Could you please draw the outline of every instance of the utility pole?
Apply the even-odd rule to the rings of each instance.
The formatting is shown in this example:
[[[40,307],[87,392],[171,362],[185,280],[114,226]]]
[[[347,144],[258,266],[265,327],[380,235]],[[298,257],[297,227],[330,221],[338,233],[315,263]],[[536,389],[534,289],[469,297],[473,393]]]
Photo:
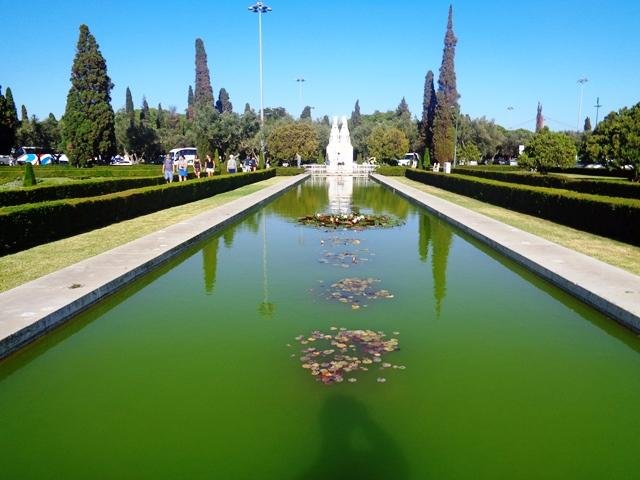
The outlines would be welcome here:
[[[580,127],[581,113],[583,97],[583,90],[584,84],[589,80],[585,77],[584,77],[577,80],[577,83],[580,84],[579,106],[578,112],[577,127],[576,131],[580,133]]]

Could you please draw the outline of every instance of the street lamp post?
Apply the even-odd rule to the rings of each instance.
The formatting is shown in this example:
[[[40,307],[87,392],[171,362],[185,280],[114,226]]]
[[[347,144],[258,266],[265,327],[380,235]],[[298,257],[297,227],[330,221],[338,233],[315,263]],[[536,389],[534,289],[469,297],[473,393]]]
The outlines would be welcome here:
[[[259,1],[257,3],[247,8],[252,12],[258,14],[259,59],[259,73],[260,95],[260,115],[261,127],[264,127],[264,118],[263,95],[263,65],[262,42],[262,19],[261,21],[262,14],[272,11],[272,8]]]
[[[581,113],[583,97],[583,90],[584,84],[589,80],[585,77],[584,77],[577,80],[577,83],[580,84],[579,106],[578,112],[577,127],[577,132],[580,132],[580,127]]]
[[[303,102],[303,84],[306,80],[302,77],[297,77],[296,81],[299,85],[299,98],[300,106],[300,110],[301,112],[304,107]]]

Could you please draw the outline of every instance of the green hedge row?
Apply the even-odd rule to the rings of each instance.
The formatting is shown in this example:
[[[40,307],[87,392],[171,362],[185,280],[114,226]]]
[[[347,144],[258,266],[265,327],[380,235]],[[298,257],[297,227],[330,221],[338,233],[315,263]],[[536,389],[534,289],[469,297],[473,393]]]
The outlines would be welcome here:
[[[73,183],[66,183],[54,185],[44,185],[21,189],[0,191],[0,206],[15,205],[70,198],[75,198],[97,196],[131,189],[164,184],[164,178],[160,176],[156,177],[122,178],[114,179],[105,178]]]
[[[421,171],[407,170],[407,178],[513,210],[547,219],[551,221],[636,245],[640,245],[640,200],[606,197],[547,188],[505,183],[492,180],[454,174],[448,175]]]
[[[603,168],[552,168],[548,170],[551,173],[558,173],[604,177],[611,177],[631,179],[633,178],[635,173],[634,170],[613,169]]]
[[[584,193],[617,197],[640,199],[640,184],[631,182],[607,180],[585,179],[578,179],[523,172],[488,170],[482,170],[471,168],[456,168],[454,173],[459,173],[463,175],[492,179],[505,182],[544,187],[564,189]]]
[[[304,173],[306,171],[302,168],[292,167],[283,167],[277,166],[279,167],[275,167],[276,175],[279,176],[293,176]]]
[[[402,166],[395,166],[379,165],[374,172],[374,173],[387,176],[405,176],[405,171],[406,173],[407,168]]]
[[[175,182],[167,185],[146,187],[102,196],[76,199],[60,200],[0,208],[0,254],[6,254],[111,224],[117,222],[208,197],[275,176],[275,171],[269,170],[216,177],[184,182]]]
[[[96,177],[112,177],[116,178],[125,177],[145,177],[161,175],[162,165],[152,165],[140,164],[142,165],[120,166],[98,166],[90,168],[79,168],[63,165],[56,165],[34,166],[34,170],[37,178],[65,177],[70,178],[79,178],[84,179]],[[22,177],[24,173],[24,166],[14,166],[12,167],[4,166],[0,168],[0,177],[4,178],[8,178]]]

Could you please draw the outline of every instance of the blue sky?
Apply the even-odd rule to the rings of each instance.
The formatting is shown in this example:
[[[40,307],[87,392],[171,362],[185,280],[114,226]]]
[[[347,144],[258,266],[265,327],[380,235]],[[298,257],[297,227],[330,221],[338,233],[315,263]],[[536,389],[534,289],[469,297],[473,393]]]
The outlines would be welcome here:
[[[98,42],[115,86],[111,96],[114,109],[123,108],[126,86],[130,87],[137,107],[145,94],[149,104],[185,110],[188,86],[194,82],[194,42],[199,36],[205,43],[215,93],[226,87],[236,110],[241,110],[247,101],[255,108],[259,106],[257,16],[247,10],[248,0],[163,2],[159,1],[82,0],[55,1],[33,0],[0,0],[3,23],[0,45],[0,85],[11,87],[18,109],[24,103],[30,113],[44,119],[51,111],[59,118],[64,111],[79,25],[86,22]],[[467,0],[454,2],[454,30],[458,38],[456,69],[462,111],[474,117],[486,116],[507,127],[533,128],[537,102],[542,102],[547,124],[554,130],[575,129],[578,121],[579,88],[576,80],[586,76],[582,112],[595,120],[596,97],[600,97],[600,119],[608,112],[640,102],[640,37],[636,34],[640,19],[640,1],[581,1],[479,2]],[[275,0],[266,3],[274,9],[263,17],[265,107],[282,106],[297,116],[305,103],[314,107],[313,116],[349,115],[357,98],[364,113],[395,108],[404,95],[414,115],[420,115],[425,73],[431,68],[438,79],[449,1],[333,1],[318,2]],[[305,78],[301,104],[298,77]]]

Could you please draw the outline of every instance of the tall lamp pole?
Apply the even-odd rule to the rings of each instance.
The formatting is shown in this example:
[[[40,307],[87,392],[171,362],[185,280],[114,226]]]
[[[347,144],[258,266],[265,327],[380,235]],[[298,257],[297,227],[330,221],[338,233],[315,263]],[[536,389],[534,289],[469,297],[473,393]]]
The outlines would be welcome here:
[[[581,113],[583,97],[583,90],[584,84],[589,80],[585,77],[584,77],[577,80],[577,83],[580,84],[579,108],[578,111],[577,128],[577,132],[580,132],[580,127]]]
[[[300,106],[300,110],[301,112],[304,107],[303,102],[303,84],[306,80],[302,77],[297,77],[296,81],[299,85],[299,98]]]
[[[259,60],[259,72],[260,94],[260,115],[261,127],[264,127],[264,118],[263,95],[263,64],[262,41],[262,14],[272,11],[272,8],[259,1],[257,3],[247,8],[252,12],[258,14]]]

